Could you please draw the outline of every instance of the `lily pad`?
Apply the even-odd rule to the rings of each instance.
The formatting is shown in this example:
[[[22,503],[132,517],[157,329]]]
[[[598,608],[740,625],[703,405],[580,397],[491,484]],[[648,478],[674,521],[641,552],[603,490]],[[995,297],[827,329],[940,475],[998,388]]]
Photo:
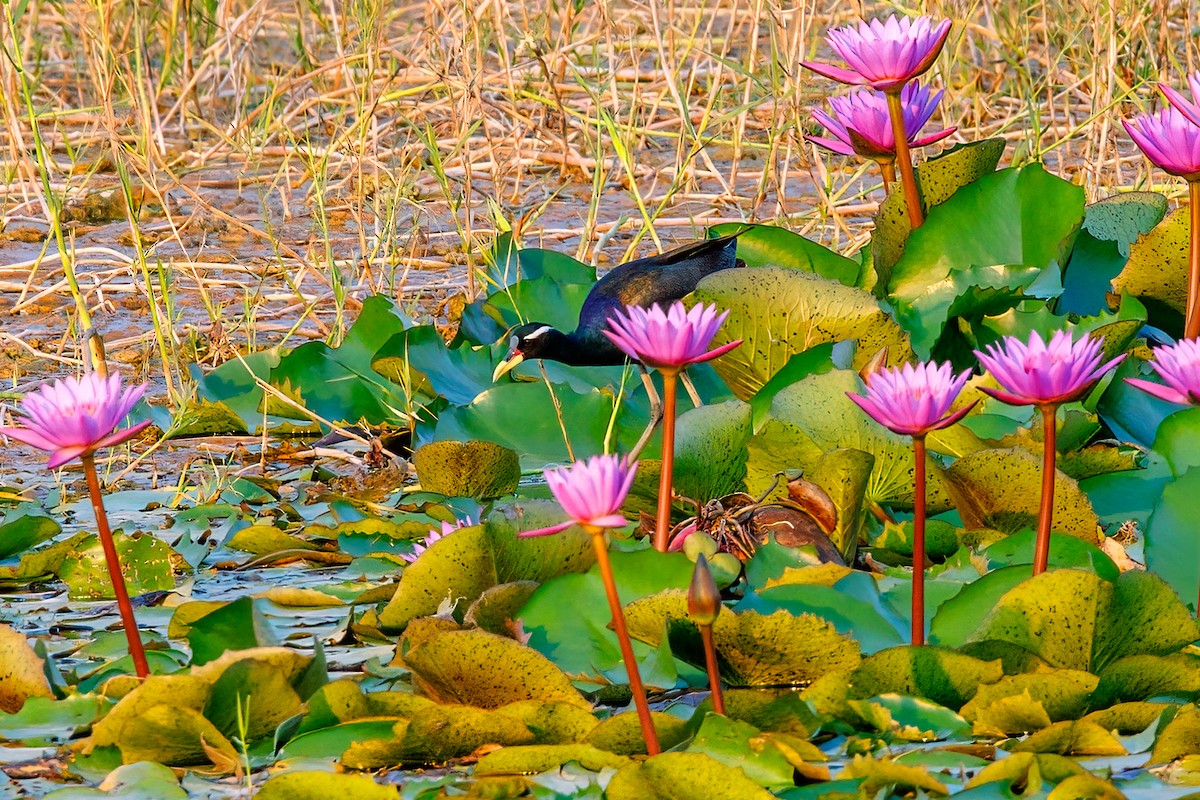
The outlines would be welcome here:
[[[860,368],[881,348],[889,347],[890,363],[903,363],[910,351],[903,331],[869,293],[819,276],[779,267],[767,267],[755,269],[727,270],[706,277],[689,297],[692,303],[714,303],[731,313],[713,341],[714,347],[740,338],[743,344],[711,364],[740,400],[749,401],[796,355],[822,343],[855,340],[859,343],[853,366]]]
[[[610,800],[710,800],[716,796],[725,800],[772,800],[774,796],[749,778],[740,768],[725,765],[703,753],[665,753],[619,770],[609,783],[604,795]]]
[[[403,658],[423,693],[441,702],[453,702],[493,709],[517,701],[533,699],[562,702],[583,707],[590,707],[559,668],[537,651],[511,639],[479,630],[445,632],[403,652]]]
[[[481,499],[492,499],[514,493],[520,477],[520,463],[516,452],[491,442],[477,441],[464,442],[440,441],[421,446],[413,455],[413,462],[421,487],[427,491],[452,497],[471,497]]]
[[[585,769],[597,772],[606,769],[618,769],[631,763],[629,758],[599,749],[588,744],[542,744],[536,745],[506,747],[483,756],[472,771],[476,775],[523,774],[540,773],[555,769],[571,762],[577,763]]]
[[[59,523],[34,504],[22,504],[0,512],[0,559],[5,559],[22,552],[51,539],[61,531]]]
[[[332,796],[347,800],[399,800],[397,787],[380,784],[368,776],[312,771],[295,771],[273,776],[262,784],[255,796],[261,800],[326,800]]]
[[[857,285],[860,268],[858,263],[839,254],[790,230],[770,225],[735,223],[725,223],[712,226],[709,230],[709,235],[720,236],[741,231],[737,243],[737,257],[749,267],[785,267],[812,273],[852,286]]]
[[[996,529],[1014,532],[1037,524],[1041,490],[1041,459],[1021,448],[983,450],[961,458],[945,471],[944,489],[953,499],[966,527],[970,529]],[[1087,497],[1072,478],[1056,471],[1055,484],[1053,529],[1095,544],[1099,542],[1099,521]]]
[[[150,535],[132,537],[114,533],[115,546],[129,594],[133,596],[149,592],[173,589],[175,585],[171,563],[172,549],[162,540]],[[78,600],[113,599],[114,594],[106,560],[98,537],[91,537],[80,544],[62,563],[59,576],[67,585],[70,599]]]
[[[866,658],[851,674],[850,679],[855,695],[862,698],[892,693],[922,697],[952,710],[958,710],[973,697],[982,685],[995,682],[1003,675],[999,661],[987,662],[949,650],[928,646],[919,647],[903,646],[878,652]]]
[[[1149,232],[1130,246],[1128,259],[1123,269],[1112,281],[1113,292],[1131,294],[1142,301],[1149,311],[1151,324],[1174,334],[1181,334],[1187,291],[1187,264],[1190,235],[1189,211],[1186,205],[1175,210]]]
[[[20,711],[27,699],[36,697],[49,698],[53,696],[44,669],[44,661],[36,654],[23,635],[8,625],[0,625],[0,711],[12,714]]]

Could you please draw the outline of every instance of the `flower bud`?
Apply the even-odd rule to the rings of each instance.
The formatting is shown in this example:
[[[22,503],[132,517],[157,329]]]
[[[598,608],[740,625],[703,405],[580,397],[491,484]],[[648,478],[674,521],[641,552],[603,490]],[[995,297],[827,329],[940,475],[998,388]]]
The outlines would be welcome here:
[[[716,621],[722,607],[720,593],[708,565],[706,557],[702,554],[697,558],[687,597],[689,618],[698,625],[710,626]]]

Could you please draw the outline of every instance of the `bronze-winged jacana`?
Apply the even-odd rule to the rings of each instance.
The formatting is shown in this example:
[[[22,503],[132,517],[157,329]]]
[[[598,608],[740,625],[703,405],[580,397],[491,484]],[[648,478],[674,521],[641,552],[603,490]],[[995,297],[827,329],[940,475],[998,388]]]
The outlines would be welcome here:
[[[707,275],[742,264],[736,257],[736,240],[742,231],[720,237],[694,242],[667,252],[623,263],[604,275],[590,291],[583,304],[576,329],[567,334],[545,323],[529,322],[512,330],[508,355],[493,371],[494,382],[526,359],[547,359],[573,366],[603,366],[624,364],[628,357],[603,334],[612,313],[623,306],[649,307],[658,304],[665,307],[692,292],[700,281]],[[639,451],[660,419],[662,411],[657,393],[644,368],[638,364],[651,404],[651,425],[633,452]],[[695,403],[700,403],[689,380],[685,384]]]

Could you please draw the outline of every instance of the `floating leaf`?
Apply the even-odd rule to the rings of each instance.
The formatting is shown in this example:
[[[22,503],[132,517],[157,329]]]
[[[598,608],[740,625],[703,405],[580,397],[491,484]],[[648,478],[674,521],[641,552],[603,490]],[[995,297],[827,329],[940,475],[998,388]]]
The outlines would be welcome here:
[[[747,488],[752,494],[763,492],[771,486],[776,473],[785,470],[800,470],[806,473],[817,470],[827,452],[839,449],[857,450],[870,454],[875,460],[864,498],[877,504],[910,507],[913,501],[914,456],[911,441],[880,426],[846,396],[846,392],[863,393],[861,379],[852,371],[839,370],[811,376],[779,392],[772,403],[770,414],[759,431],[748,441]],[[948,508],[949,503],[935,471],[929,478],[928,504],[931,513]]]
[[[379,614],[379,626],[385,630],[401,630],[414,618],[434,614],[444,601],[457,602],[460,598],[468,604],[497,582],[494,562],[490,550],[486,545],[486,535],[482,526],[469,526],[457,530],[433,543],[419,558],[404,570],[398,587],[391,600]]]
[[[571,762],[577,763],[585,769],[596,772],[606,769],[618,769],[631,763],[629,758],[611,753],[586,744],[542,744],[537,745],[506,747],[483,756],[472,771],[474,775],[527,774],[548,772]]]
[[[794,767],[786,755],[758,730],[751,725],[716,714],[706,714],[685,752],[702,753],[726,765],[740,768],[753,782],[770,789],[779,790],[793,785]]]
[[[511,639],[479,630],[445,632],[402,653],[404,662],[413,673],[423,693],[441,702],[455,702],[492,709],[517,701],[531,699],[562,702],[585,707],[589,706],[563,673],[541,653]]]
[[[848,703],[863,719],[871,724],[881,733],[902,741],[927,742],[963,736],[971,731],[969,723],[951,710],[926,700],[892,693],[881,695],[864,700],[852,700]]]
[[[368,776],[315,771],[294,771],[273,776],[262,784],[255,796],[260,800],[327,800],[333,796],[344,800],[398,800],[399,796],[396,786],[378,784],[372,777]]]
[[[700,753],[663,753],[640,763],[620,769],[608,784],[605,795],[608,800],[710,800],[716,796],[726,800],[772,800],[773,795],[747,777],[740,768],[728,766]]]
[[[476,441],[466,442],[438,441],[419,447],[413,455],[413,462],[421,487],[426,491],[453,497],[471,497],[479,499],[492,499],[515,492],[520,476],[520,463],[516,452],[491,442]]]
[[[249,553],[256,556],[263,556],[285,551],[302,550],[316,550],[317,546],[303,538],[287,533],[272,525],[258,524],[237,531],[225,542],[225,546],[230,549]]]
[[[1042,780],[1056,784],[1078,776],[1087,775],[1086,770],[1070,759],[1059,755],[1048,754],[1018,753],[996,761],[982,770],[967,783],[965,788],[970,789],[993,783],[1000,783],[1011,789],[1018,789],[1022,795],[1042,791]]]
[[[1180,708],[1157,736],[1148,764],[1160,764],[1170,762],[1185,756],[1200,754],[1200,712],[1195,704],[1189,704]]]
[[[769,225],[736,223],[723,223],[710,227],[709,236],[721,236],[741,231],[737,243],[737,257],[749,267],[785,267],[812,273],[852,286],[857,285],[860,268],[859,264],[834,252],[823,246],[787,229]]]
[[[930,646],[917,647],[901,646],[878,652],[866,658],[851,674],[850,680],[856,696],[865,697],[893,693],[922,697],[953,710],[958,709],[971,699],[983,684],[992,683],[1000,679],[1002,672],[999,662],[986,662],[952,651]]]
[[[1073,670],[1051,670],[1037,673],[1003,676],[996,682],[981,686],[976,694],[961,710],[963,717],[976,723],[975,733],[982,735],[1009,735],[1023,733],[1036,729],[1031,727],[1013,727],[999,724],[999,719],[1010,718],[1020,706],[1036,704],[1039,716],[1044,714],[1046,723],[1078,718],[1085,712],[1090,697],[1098,682],[1098,678],[1090,673]],[[1021,699],[1014,708],[1013,698]],[[1027,712],[1019,718],[1032,718]],[[998,703],[1001,708],[993,710]]]
[[[1038,457],[1021,448],[983,450],[961,458],[945,471],[943,485],[953,500],[967,528],[992,528],[1012,532],[1037,525],[1041,490],[1041,463]],[[1078,483],[1060,472],[1056,472],[1054,500],[1054,530],[1094,543],[1099,542],[1099,522],[1086,496],[1079,488]]]
[[[877,759],[856,755],[837,777],[840,779],[859,778],[863,779],[861,790],[864,797],[874,797],[886,787],[899,788],[906,790],[920,790],[938,795],[948,795],[949,791],[945,786],[922,767],[902,765],[887,759]]]
[[[149,592],[173,589],[175,585],[171,563],[172,548],[162,540],[150,535],[132,537],[117,533],[113,537],[129,595],[135,596]],[[67,584],[69,598],[77,600],[114,599],[114,593],[106,559],[98,537],[88,537],[63,562],[58,575]]]
[[[1036,576],[1005,593],[998,601],[971,640],[981,642],[991,640],[1006,642],[1028,651],[1055,667],[1098,672],[1121,657],[1143,653],[1166,656],[1198,638],[1195,621],[1166,584],[1150,573],[1123,572],[1114,585],[1093,574],[1065,569]]]
[[[1127,656],[1112,663],[1100,673],[1099,682],[1091,698],[1090,704],[1092,708],[1104,708],[1119,702],[1138,701],[1153,697],[1168,696],[1194,700],[1200,693],[1200,661],[1195,656],[1180,653],[1163,656],[1145,655]]]
[[[1188,252],[1190,237],[1189,211],[1185,205],[1171,213],[1148,233],[1130,246],[1128,260],[1121,272],[1112,281],[1113,292],[1134,295],[1146,305],[1152,324],[1173,334],[1181,333],[1187,294]]]
[[[1083,227],[1074,246],[1064,274],[1064,291],[1057,304],[1058,313],[1092,314],[1107,308],[1107,294],[1111,289],[1111,282],[1122,270],[1130,253],[1130,246],[1161,222],[1167,210],[1167,198],[1155,192],[1122,192],[1088,205],[1085,211]]]
[[[436,327],[429,325],[415,327],[398,333],[386,340],[373,356],[371,366],[383,376],[411,392],[431,396],[440,395],[453,405],[467,405],[479,394],[492,386],[493,357],[487,348],[476,349],[467,343],[453,349],[448,348]]]
[[[403,735],[399,737],[399,747],[404,760],[409,763],[439,763],[449,759],[468,755],[484,745],[496,744],[504,746],[526,745],[533,742],[534,736],[522,722],[499,712],[461,705],[436,705],[417,711],[404,727]]]
[[[277,644],[278,638],[267,618],[252,598],[244,597],[220,607],[192,621],[186,635],[193,653],[192,664],[202,665],[217,659],[227,652]]]
[[[1200,539],[1197,535],[1196,521],[1200,516],[1200,467],[1191,467],[1174,480],[1165,484],[1147,523],[1145,551],[1147,566],[1167,582],[1181,598],[1195,609],[1200,588]]]
[[[602,750],[622,755],[641,755],[646,753],[646,747],[639,719],[635,711],[627,711],[612,716],[601,722],[590,731],[584,741]],[[665,713],[651,711],[651,718],[661,746],[665,749],[670,749],[688,738],[687,724],[683,720]]]
[[[53,538],[61,531],[61,525],[38,506],[24,503],[0,512],[0,559],[5,559],[22,552]]]
[[[599,722],[589,709],[575,703],[551,701],[531,700],[512,703],[501,707],[499,711],[523,722],[536,737],[536,743],[554,745],[581,742]]]
[[[923,202],[928,210],[946,201],[961,188],[973,183],[995,170],[1005,147],[1004,139],[988,139],[954,146],[916,167]],[[871,246],[874,269],[878,277],[877,288],[881,290],[889,285],[893,268],[904,252],[905,245],[912,231],[904,192],[891,192],[881,205],[876,217]]]
[[[742,345],[711,363],[739,399],[750,401],[794,356],[820,344],[856,339],[859,343],[854,362],[855,369],[861,367],[881,348],[889,347],[889,363],[902,363],[910,352],[903,332],[868,292],[810,274],[775,266],[755,269],[727,270],[706,277],[690,296],[692,304],[714,303],[731,313],[713,341],[714,346],[741,338]]]
[[[1018,298],[1048,269],[1057,277],[1083,220],[1084,190],[1044,170],[1038,163],[991,173],[962,188],[942,204],[931,210],[923,226],[912,231],[886,285],[898,318],[912,336],[912,348],[920,357],[927,358],[948,322],[954,316],[972,317],[998,313],[1015,302],[997,308],[994,300],[1007,294]],[[972,295],[971,289],[1004,290]],[[978,235],[962,236],[964,230],[980,231]],[[988,221],[981,229],[979,220]]]
[[[0,711],[12,714],[20,711],[28,698],[49,698],[53,696],[44,670],[44,662],[27,642],[25,636],[4,623],[0,628]]]

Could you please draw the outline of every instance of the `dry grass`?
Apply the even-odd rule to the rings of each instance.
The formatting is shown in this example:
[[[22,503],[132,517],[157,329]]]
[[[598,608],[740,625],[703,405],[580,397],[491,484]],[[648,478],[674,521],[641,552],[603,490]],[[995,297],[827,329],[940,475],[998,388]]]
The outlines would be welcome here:
[[[688,237],[719,221],[752,220],[783,223],[845,252],[861,246],[879,193],[875,173],[850,160],[821,157],[803,141],[811,108],[832,87],[798,67],[801,60],[821,55],[827,26],[898,9],[954,18],[954,35],[930,78],[947,89],[940,122],[958,126],[957,141],[1004,135],[1010,163],[1040,158],[1099,197],[1123,188],[1172,183],[1149,171],[1116,122],[1137,103],[1150,103],[1150,84],[1193,68],[1191,4],[1156,0],[1006,2],[955,0],[902,8],[891,4],[757,0],[517,3],[431,0],[399,6],[366,0],[171,0],[1,1],[0,107],[6,145],[0,163],[3,240],[0,244],[0,371],[12,384],[82,361],[88,316],[107,341],[110,359],[132,362],[176,394],[187,391],[183,364],[297,336],[339,339],[364,294],[383,291],[427,312],[452,293],[481,291],[474,275],[495,232],[510,226],[522,240],[607,264]]]

